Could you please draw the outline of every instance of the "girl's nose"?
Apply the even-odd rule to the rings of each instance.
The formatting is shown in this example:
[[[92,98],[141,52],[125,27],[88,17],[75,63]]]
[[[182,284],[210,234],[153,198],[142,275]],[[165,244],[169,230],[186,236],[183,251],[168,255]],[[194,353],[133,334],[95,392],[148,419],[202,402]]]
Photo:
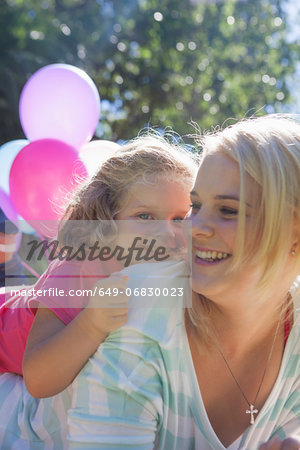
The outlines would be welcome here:
[[[167,247],[172,250],[175,250],[182,247],[184,244],[184,239],[182,231],[182,227],[181,225],[170,220],[164,220],[158,222],[159,224],[155,234],[161,241]]]

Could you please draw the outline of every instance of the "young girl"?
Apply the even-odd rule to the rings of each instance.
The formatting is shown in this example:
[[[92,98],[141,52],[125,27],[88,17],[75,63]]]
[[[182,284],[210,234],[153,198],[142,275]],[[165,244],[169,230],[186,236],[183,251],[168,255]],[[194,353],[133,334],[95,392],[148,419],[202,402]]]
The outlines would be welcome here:
[[[62,246],[70,242],[69,224],[92,223],[88,221],[106,220],[114,223],[119,220],[121,224],[135,224],[139,227],[146,222],[159,222],[166,232],[169,248],[177,248],[176,223],[183,219],[189,208],[189,193],[195,175],[196,163],[191,154],[157,136],[147,136],[138,138],[127,144],[102,165],[98,173],[77,192],[66,211],[59,234],[59,239]],[[28,340],[24,361],[24,376],[30,392],[36,397],[52,396],[66,388],[109,333],[124,324],[127,320],[128,296],[121,294],[109,298],[111,307],[99,307],[102,296],[95,296],[89,300],[88,308],[82,309],[82,305],[78,304],[75,297],[57,297],[45,294],[41,297],[14,297],[9,303],[24,307],[14,309],[18,324],[22,326],[22,317],[26,317],[26,329],[21,331],[21,336],[17,345],[21,346],[28,334],[31,324],[30,316],[36,315]],[[65,448],[64,436],[66,427],[65,413],[70,401],[68,390],[48,399],[36,400],[28,394],[21,377],[4,373],[0,378],[0,395],[2,402],[0,409],[0,448],[11,448],[14,440],[22,442],[21,450],[31,448],[31,441],[43,442],[42,448],[52,448],[54,442],[54,449]],[[35,287],[51,294],[51,287],[58,287],[61,279],[65,292],[93,285],[97,280],[123,268],[122,261],[85,261],[83,265],[73,260],[69,262],[55,260]],[[2,338],[3,342],[1,357],[6,353],[6,361],[13,359],[11,368],[20,366],[22,351],[18,352],[18,363],[11,356],[13,349],[5,338],[5,329],[11,328],[3,313],[8,308],[2,308]],[[115,273],[108,278],[102,279],[97,286],[104,289],[116,288],[123,292],[127,285],[127,277]],[[79,235],[93,243],[96,236],[89,236],[90,229],[87,225],[87,229],[80,227]],[[36,309],[37,301],[46,307]],[[7,370],[2,360],[2,371]]]

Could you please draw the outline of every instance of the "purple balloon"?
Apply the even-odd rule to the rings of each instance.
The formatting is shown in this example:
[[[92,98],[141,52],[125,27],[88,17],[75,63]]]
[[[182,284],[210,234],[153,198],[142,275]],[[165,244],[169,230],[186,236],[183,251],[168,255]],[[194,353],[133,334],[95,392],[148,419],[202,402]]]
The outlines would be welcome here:
[[[60,140],[78,149],[92,138],[99,120],[100,110],[100,97],[94,82],[84,71],[73,66],[65,64],[52,64],[42,68],[32,75],[25,85],[21,94],[19,109],[20,118],[24,133],[30,141],[48,138]]]

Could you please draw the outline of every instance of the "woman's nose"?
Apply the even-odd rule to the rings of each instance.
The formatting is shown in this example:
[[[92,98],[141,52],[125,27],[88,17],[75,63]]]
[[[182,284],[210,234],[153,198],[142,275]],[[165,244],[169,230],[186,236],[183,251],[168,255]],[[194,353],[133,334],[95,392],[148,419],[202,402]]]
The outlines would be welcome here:
[[[199,212],[191,217],[192,237],[201,237],[199,236],[209,237],[213,235],[214,233],[214,227],[213,222],[210,216],[207,214],[201,211],[199,211]]]

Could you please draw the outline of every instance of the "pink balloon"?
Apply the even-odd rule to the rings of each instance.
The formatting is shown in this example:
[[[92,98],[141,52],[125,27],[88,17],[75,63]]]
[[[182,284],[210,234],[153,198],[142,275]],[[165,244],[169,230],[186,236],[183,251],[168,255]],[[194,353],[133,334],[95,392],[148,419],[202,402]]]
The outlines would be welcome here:
[[[102,163],[113,155],[121,146],[114,142],[105,140],[95,140],[83,146],[79,153],[80,158],[84,163],[89,175],[90,176],[94,175],[99,169]]]
[[[100,97],[94,82],[84,71],[71,65],[63,64],[52,64],[42,68],[32,75],[25,85],[20,98],[19,111],[21,123],[25,134],[30,141],[48,138],[60,140],[78,149],[92,138],[99,120],[100,110]]]
[[[78,155],[75,149],[63,142],[50,139],[45,139],[33,142],[21,150],[13,162],[10,173],[10,192],[11,198],[19,214],[24,217],[37,232],[45,235],[45,221],[57,220],[66,203],[67,193],[69,193],[77,187],[79,181],[87,178],[87,172],[82,162],[78,159]]]

